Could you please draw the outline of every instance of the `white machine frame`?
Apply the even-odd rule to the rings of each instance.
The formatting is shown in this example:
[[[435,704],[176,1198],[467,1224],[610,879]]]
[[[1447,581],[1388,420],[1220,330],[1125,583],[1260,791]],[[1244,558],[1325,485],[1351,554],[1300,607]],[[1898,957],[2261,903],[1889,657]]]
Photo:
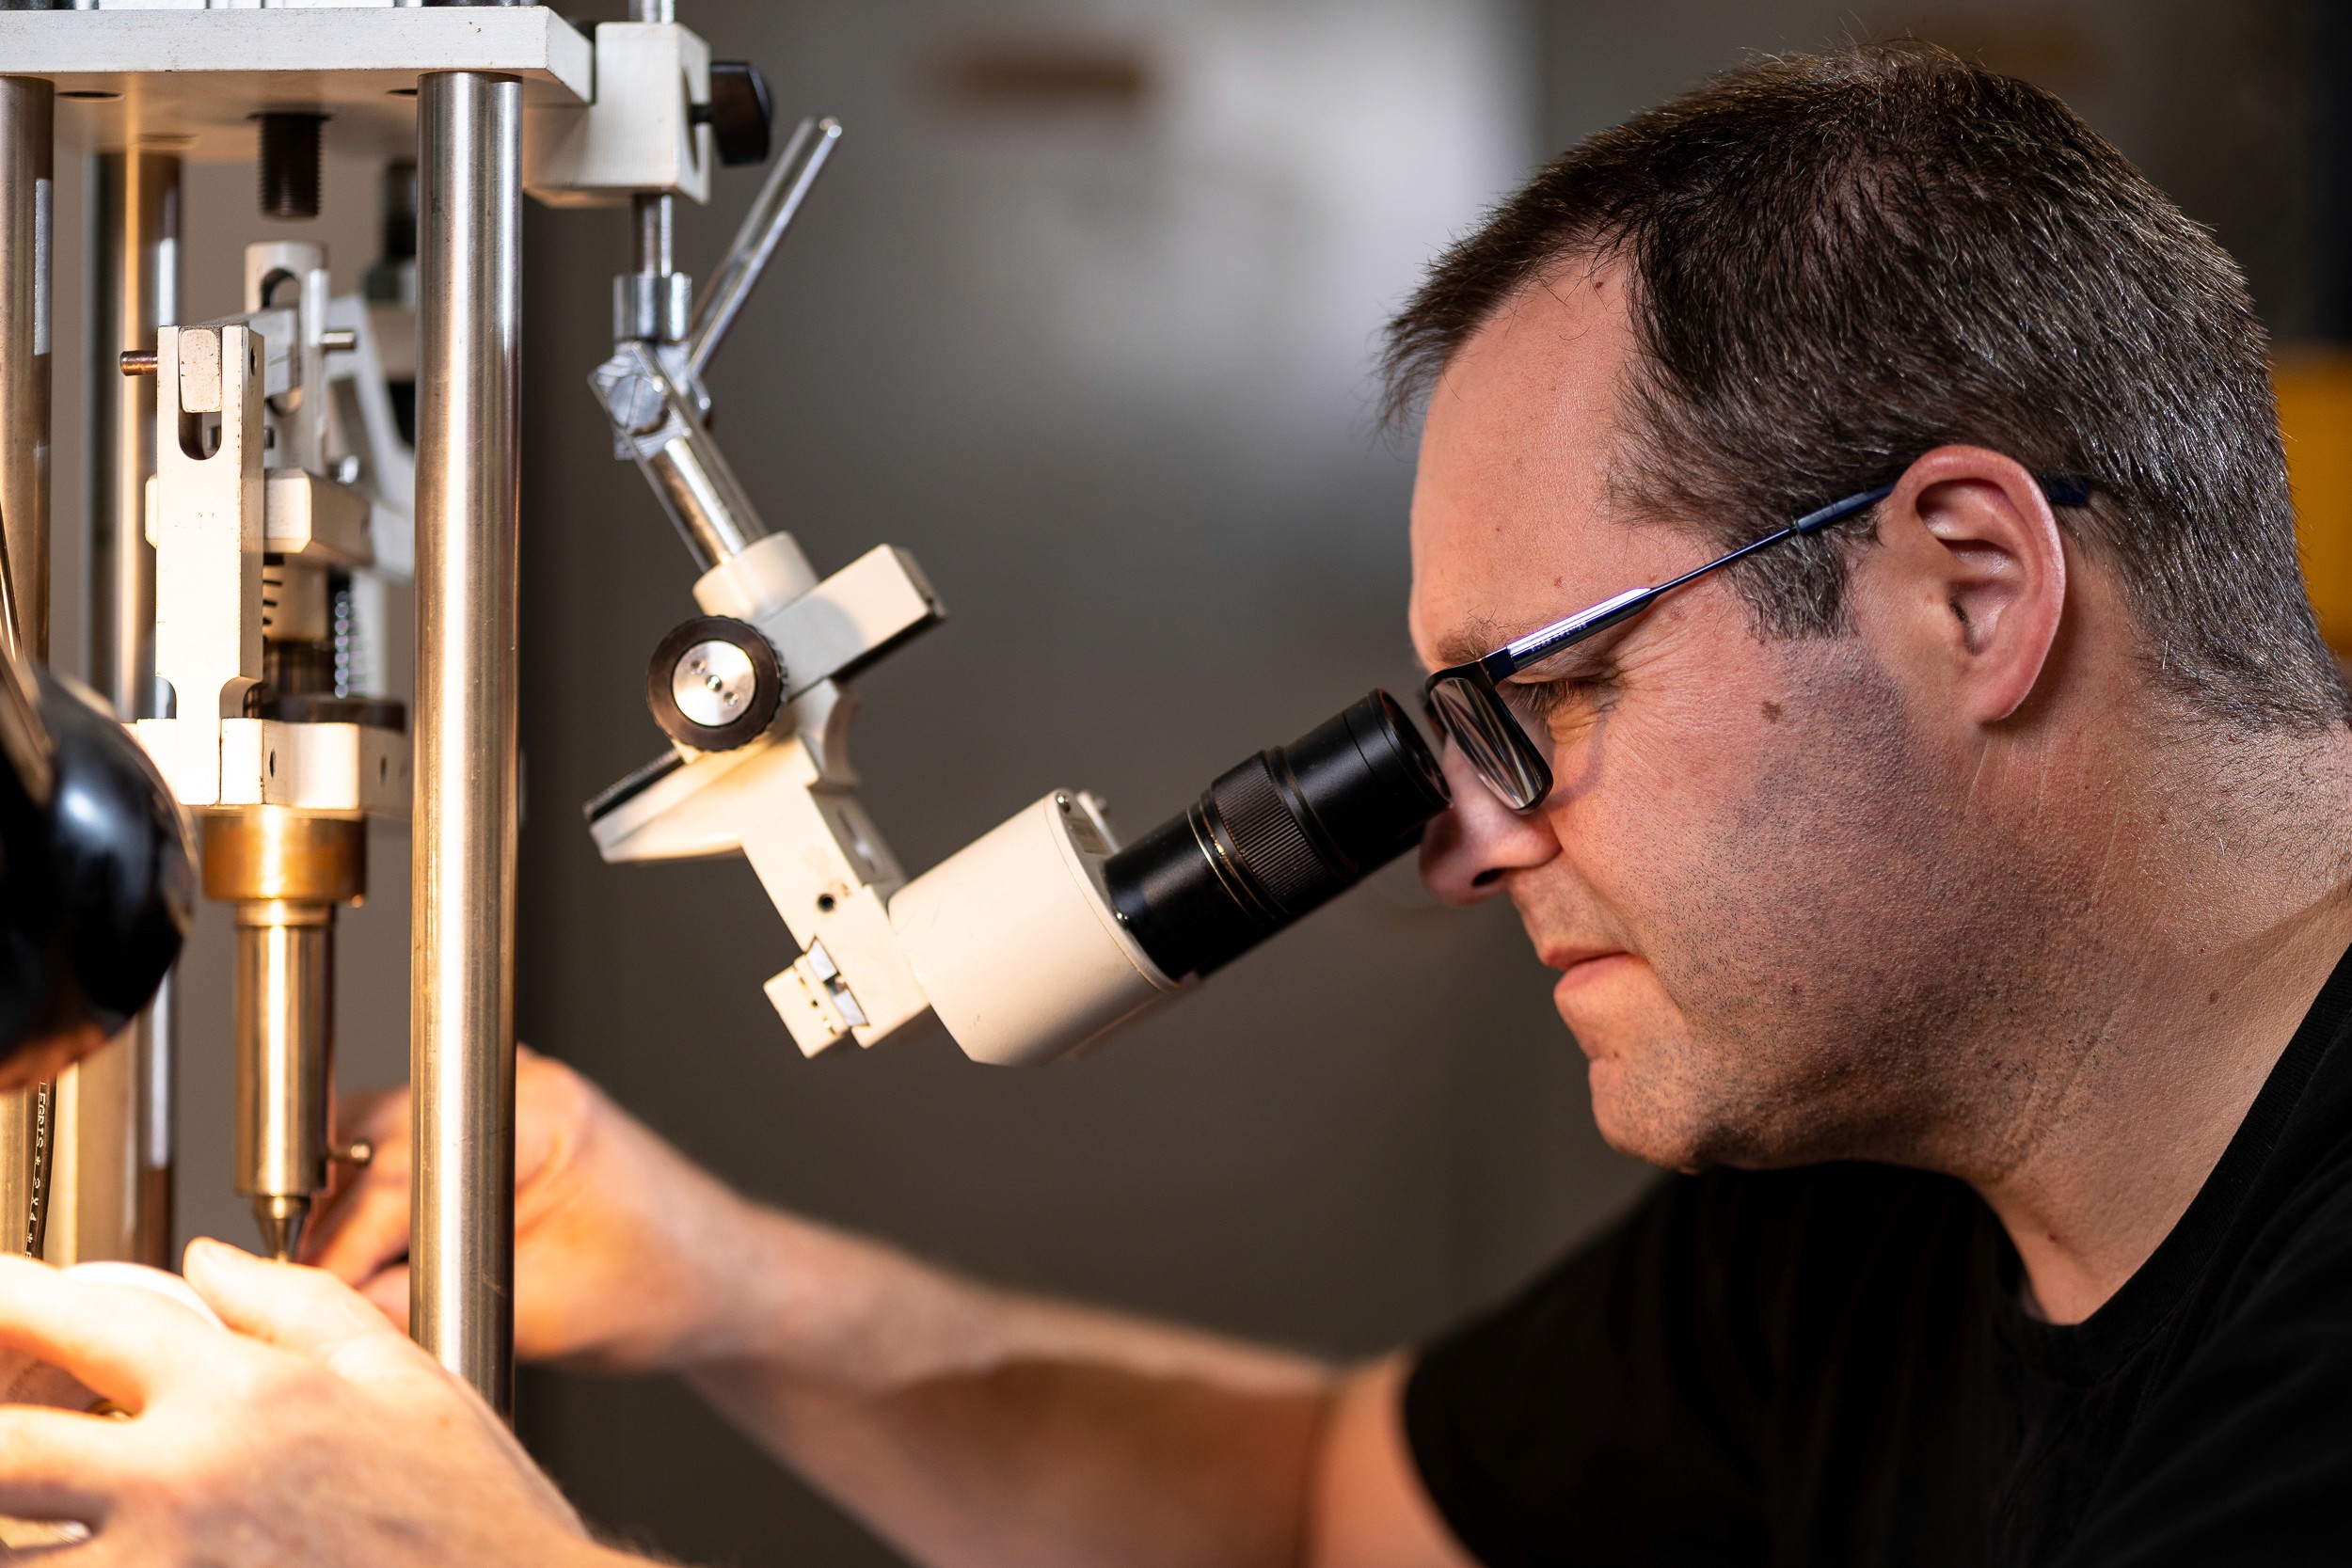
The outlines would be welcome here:
[[[711,51],[656,0],[585,36],[545,7],[344,0],[83,0],[84,9],[0,12],[0,502],[26,651],[46,657],[49,237],[56,117],[65,97],[92,145],[127,160],[97,219],[117,296],[94,290],[134,379],[96,435],[114,499],[96,504],[94,617],[111,630],[97,674],[191,812],[245,828],[406,816],[412,822],[412,1069],[416,1111],[411,1320],[416,1338],[502,1409],[511,1397],[519,204],[631,206],[636,251],[615,288],[615,353],[592,380],[621,456],[644,471],[698,562],[693,600],[770,673],[763,726],[719,746],[684,740],[589,806],[591,832],[611,862],[742,853],[803,951],[766,989],[803,1051],[900,1037],[939,1020],[975,1058],[1015,1063],[1068,1054],[1177,991],[1111,912],[1101,868],[1117,846],[1091,796],[1056,789],[929,874],[910,882],[859,803],[846,751],[855,673],[942,620],[940,600],[906,552],[883,545],[821,579],[790,536],[765,526],[711,436],[703,375],[841,134],[832,121],[805,121],[698,301],[670,255],[673,202],[707,200],[716,153]],[[397,440],[369,302],[330,296],[317,246],[260,244],[248,250],[246,311],[215,322],[180,324],[168,214],[182,159],[250,158],[255,113],[326,117],[337,150],[416,161],[416,421],[413,457]],[[87,1064],[76,1082],[0,1113],[0,1244],[36,1251],[56,1168],[135,1164],[119,1243],[79,1249],[157,1260],[167,1224],[170,1029],[158,1015],[112,1050],[131,1069]],[[316,640],[326,571],[352,575],[354,616],[384,601],[371,582],[415,576],[418,666],[410,732],[371,709],[317,721],[252,710],[275,640]],[[315,1084],[296,1038],[319,1004],[292,962],[240,980],[240,1047],[262,1103],[254,1134],[283,1162],[299,1131],[287,1085]],[[238,919],[315,926],[350,888],[288,861],[255,871]],[[710,702],[739,706],[755,693],[709,675]],[[52,1119],[70,1102],[76,1117],[53,1155]]]

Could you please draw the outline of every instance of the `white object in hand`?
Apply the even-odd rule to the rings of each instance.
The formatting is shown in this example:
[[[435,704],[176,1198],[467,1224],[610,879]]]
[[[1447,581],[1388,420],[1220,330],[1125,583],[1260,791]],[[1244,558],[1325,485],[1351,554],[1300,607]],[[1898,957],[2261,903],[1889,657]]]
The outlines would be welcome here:
[[[63,1369],[18,1350],[0,1348],[0,1404],[35,1404],[88,1413],[111,1412],[110,1403]],[[223,1327],[212,1308],[179,1276],[146,1265],[117,1261],[95,1261],[77,1264],[63,1271],[68,1277],[87,1283],[140,1289],[168,1300]],[[87,1526],[75,1522],[37,1521],[0,1517],[0,1559],[15,1556],[18,1549],[69,1544],[89,1539]]]
[[[0,1403],[43,1405],[86,1412],[97,1409],[106,1402],[66,1370],[21,1351],[0,1348]],[[217,1326],[224,1326],[209,1306],[179,1276],[146,1265],[117,1261],[92,1261],[74,1265],[63,1271],[65,1276],[84,1283],[129,1287],[147,1291],[180,1305]]]

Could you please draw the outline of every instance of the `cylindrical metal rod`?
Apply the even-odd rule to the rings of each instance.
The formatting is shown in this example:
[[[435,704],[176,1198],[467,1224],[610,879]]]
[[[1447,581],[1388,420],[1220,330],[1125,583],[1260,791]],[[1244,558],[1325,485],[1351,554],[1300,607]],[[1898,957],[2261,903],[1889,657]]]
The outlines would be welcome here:
[[[235,905],[236,1188],[251,1199],[265,1246],[280,1259],[294,1256],[313,1199],[326,1187],[332,1122],[333,919],[337,905],[357,901],[365,890],[366,833],[360,819],[317,816],[277,805],[206,814],[202,825],[202,876],[207,895]]]
[[[709,570],[771,533],[702,422],[699,411],[644,342],[624,342],[592,380],[616,426],[695,560],[698,571]]]
[[[521,89],[516,79],[469,71],[425,74],[419,93],[419,339],[416,484],[418,647],[412,932],[412,1075],[415,1113],[410,1323],[417,1340],[501,1410],[512,1409],[513,1082],[512,974],[516,826],[516,598]]]
[[[331,1120],[333,907],[258,901],[238,906],[236,927],[236,1163],[238,1190],[250,1198],[264,1244],[276,1259],[293,1258],[315,1195],[325,1188]]]
[[[135,1147],[134,1213],[135,1225],[128,1258],[155,1267],[168,1268],[174,1265],[174,1186],[179,1028],[178,978],[167,975],[139,1022],[138,1050],[133,1058],[137,1076],[135,1106],[139,1130]]]
[[[51,270],[53,198],[54,90],[51,82],[35,78],[0,75],[0,523],[5,526],[7,577],[16,624],[9,633],[24,656],[45,660],[48,652]]]
[[[24,658],[48,657],[51,265],[53,198],[54,88],[45,79],[0,75],[0,633]],[[45,1085],[0,1096],[0,1251],[40,1255],[54,1131],[52,1086]]]
[[[633,198],[631,271],[614,278],[614,340],[676,342],[685,334],[691,281],[675,271],[674,253],[675,201],[671,196],[641,194]]]
[[[633,269],[641,275],[660,276],[674,272],[674,244],[675,200],[670,195],[639,195],[633,198]]]
[[[178,320],[181,162],[170,154],[134,150],[96,152],[89,161],[87,417],[89,679],[125,720],[158,716],[153,699],[153,552],[144,537],[144,488],[154,467],[153,378],[125,376],[118,369],[123,351],[153,353],[158,327]],[[108,1047],[67,1070],[59,1083],[52,1220],[46,1254],[55,1263],[112,1258],[168,1267],[172,1243],[173,1038],[167,980],[156,1002]]]
[[[89,442],[90,680],[126,721],[156,716],[153,689],[154,552],[144,535],[145,482],[154,470],[155,380],[119,373],[119,356],[126,351],[154,353],[158,328],[179,319],[181,161],[177,156],[136,150],[102,152],[92,157]]]
[[[696,307],[687,339],[689,375],[699,379],[717,352],[829,159],[843,132],[837,121],[828,119],[803,120],[745,218],[726,256]]]

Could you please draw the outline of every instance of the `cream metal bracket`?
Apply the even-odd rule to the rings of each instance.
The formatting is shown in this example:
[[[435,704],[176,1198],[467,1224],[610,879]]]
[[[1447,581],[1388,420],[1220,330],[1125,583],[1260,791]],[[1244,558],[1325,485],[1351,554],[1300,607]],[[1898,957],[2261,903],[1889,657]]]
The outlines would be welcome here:
[[[1118,847],[1098,801],[1080,792],[1056,791],[912,883],[858,800],[848,753],[851,675],[944,620],[944,608],[907,552],[882,546],[820,581],[793,538],[766,525],[712,438],[701,376],[840,137],[835,122],[807,120],[781,157],[685,330],[661,330],[660,311],[629,304],[678,291],[665,250],[666,214],[643,210],[637,271],[616,292],[616,352],[590,379],[613,430],[616,455],[635,461],[704,572],[692,591],[706,619],[685,624],[655,653],[647,698],[674,742],[671,752],[590,802],[585,813],[601,855],[612,863],[743,854],[802,951],[764,990],[801,1050],[810,1055],[849,1041],[868,1047],[942,1022],[970,1056],[997,1063],[1048,1060],[1082,1047],[1179,990],[1129,938],[1110,908],[1102,867]]]

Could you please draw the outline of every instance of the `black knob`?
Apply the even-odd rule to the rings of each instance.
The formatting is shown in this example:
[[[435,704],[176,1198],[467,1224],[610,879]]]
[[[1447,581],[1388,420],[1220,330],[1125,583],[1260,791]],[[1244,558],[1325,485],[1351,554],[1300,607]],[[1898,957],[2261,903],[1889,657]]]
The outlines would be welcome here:
[[[694,105],[691,116],[695,123],[709,125],[719,162],[727,167],[763,164],[770,157],[772,106],[769,87],[757,67],[746,61],[712,61],[709,70],[710,102]]]
[[[702,617],[683,623],[663,639],[654,655],[647,675],[647,705],[665,734],[680,743],[704,752],[730,750],[752,741],[766,731],[779,709],[783,693],[783,670],[773,647],[756,628],[743,622],[723,617]]]
[[[196,901],[196,885],[179,807],[141,747],[121,725],[45,672],[35,672],[39,698],[12,668],[0,674],[0,1064],[21,1078],[27,1048],[52,1051],[79,1037],[88,1049],[115,1034],[147,1003],[180,951]]]

